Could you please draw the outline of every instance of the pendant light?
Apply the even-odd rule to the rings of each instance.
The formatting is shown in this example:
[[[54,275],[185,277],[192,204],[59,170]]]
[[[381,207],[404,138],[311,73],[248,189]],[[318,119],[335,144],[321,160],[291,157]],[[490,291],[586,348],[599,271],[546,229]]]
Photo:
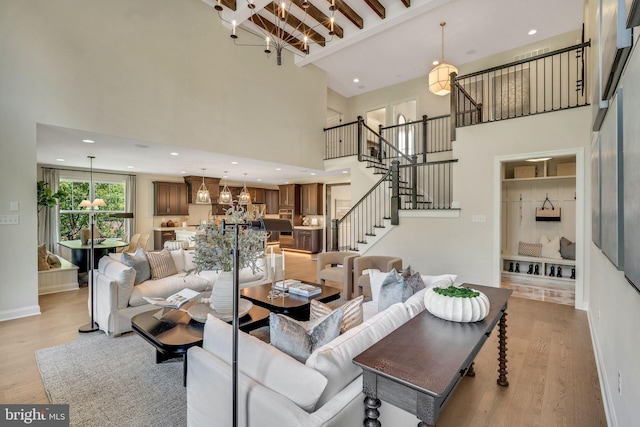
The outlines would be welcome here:
[[[232,196],[226,182],[227,175],[227,171],[224,171],[224,185],[222,190],[219,195],[218,203],[221,204],[231,205],[233,203],[232,200]]]
[[[195,203],[198,204],[211,204],[211,201],[210,194],[205,184],[204,172],[205,170],[206,169],[202,168],[203,174],[202,179],[202,183],[197,193]]]
[[[443,96],[450,93],[450,74],[454,72],[457,73],[458,69],[454,66],[445,62],[444,55],[444,28],[447,22],[441,22],[440,24],[442,31],[442,45],[441,43],[442,54],[441,61],[429,72],[429,90],[436,95]]]
[[[251,203],[251,196],[247,189],[246,184],[246,173],[244,173],[245,178],[244,179],[244,185],[242,190],[239,196],[238,202],[242,205],[247,205]]]

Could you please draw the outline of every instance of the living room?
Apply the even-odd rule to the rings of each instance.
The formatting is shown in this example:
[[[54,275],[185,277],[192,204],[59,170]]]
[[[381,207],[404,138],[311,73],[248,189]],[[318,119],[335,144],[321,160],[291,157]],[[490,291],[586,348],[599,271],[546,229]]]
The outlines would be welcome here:
[[[221,153],[243,157],[248,141],[269,141],[250,145],[253,157],[313,169],[324,169],[322,132],[328,107],[342,111],[347,121],[374,107],[418,97],[421,112],[433,116],[447,111],[446,99],[433,99],[414,81],[347,99],[328,89],[323,71],[315,67],[298,67],[286,59],[281,67],[273,66],[273,61],[228,45],[228,31],[220,27],[208,6],[199,1],[141,5],[139,10],[124,4],[111,5],[65,1],[50,5],[43,1],[23,6],[3,5],[0,22],[11,36],[3,47],[2,86],[0,133],[6,152],[2,175],[3,214],[11,214],[8,201],[19,201],[20,225],[1,227],[3,239],[14,243],[3,253],[2,264],[6,272],[0,305],[3,320],[38,314],[46,309],[37,302],[37,274],[33,260],[20,254],[35,253],[36,230],[35,205],[37,123],[41,123],[208,151],[213,144]],[[577,258],[581,258],[581,293],[576,295],[576,309],[587,311],[609,425],[631,425],[638,414],[634,397],[640,396],[637,368],[632,356],[639,350],[634,325],[638,322],[640,298],[621,273],[591,241],[590,214],[589,148],[591,141],[591,108],[583,108],[459,130],[453,156],[460,162],[456,170],[455,199],[461,202],[461,217],[456,219],[403,218],[403,231],[391,235],[382,247],[374,248],[371,254],[394,253],[419,270],[433,274],[456,271],[462,281],[496,285],[498,249],[495,200],[496,163],[537,153],[582,152],[581,169],[583,232]],[[591,3],[584,9],[588,34],[597,15]],[[624,77],[635,76],[639,55],[634,51]],[[47,330],[29,331],[27,340],[38,340]],[[487,215],[487,223],[472,223],[471,215]],[[67,325],[69,340],[77,333],[77,325]],[[271,111],[263,106],[270,105],[277,94],[278,108]],[[258,118],[262,118],[265,126],[249,126]],[[618,393],[618,371],[622,377],[622,395]],[[86,300],[77,304],[77,310],[86,310]],[[10,384],[2,387],[5,396],[11,392]]]

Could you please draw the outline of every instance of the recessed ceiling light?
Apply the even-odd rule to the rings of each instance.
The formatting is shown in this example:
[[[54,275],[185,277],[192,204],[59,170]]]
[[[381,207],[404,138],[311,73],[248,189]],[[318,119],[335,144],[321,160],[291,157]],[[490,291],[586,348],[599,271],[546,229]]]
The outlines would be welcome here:
[[[258,178],[257,180],[258,182],[262,181],[262,179]]]
[[[55,160],[59,162],[64,162],[65,160],[66,159],[58,158]]]
[[[183,174],[186,174],[186,171],[182,171],[179,173]]]
[[[169,153],[173,156],[178,156],[179,154],[180,153],[174,152]]]
[[[283,169],[280,168],[276,168],[276,171],[280,171]]]
[[[439,63],[439,62],[440,61],[436,60],[431,64],[436,65],[440,64]]]
[[[128,166],[127,167],[127,168],[132,169],[135,167],[130,165]]]
[[[90,143],[95,143],[95,141],[90,139],[83,139],[82,142],[88,143],[92,144]]]
[[[528,33],[528,35],[533,35],[537,33],[537,30],[535,29],[531,29]]]
[[[236,165],[239,163],[236,161],[232,161],[231,164]]]
[[[315,176],[316,174],[317,173],[314,172],[310,173],[310,175]]]
[[[354,83],[358,83],[359,81],[359,79],[358,78],[354,78],[353,81]]]
[[[348,172],[349,171],[345,170],[341,172],[344,174],[347,174]]]
[[[543,157],[541,158],[536,158],[528,159],[525,161],[532,162],[537,162],[546,161],[551,159],[551,157]]]

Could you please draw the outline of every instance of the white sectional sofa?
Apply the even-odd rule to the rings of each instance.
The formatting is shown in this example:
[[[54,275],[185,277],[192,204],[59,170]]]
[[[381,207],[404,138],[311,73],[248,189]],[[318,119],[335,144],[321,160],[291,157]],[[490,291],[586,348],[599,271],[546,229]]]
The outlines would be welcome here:
[[[150,279],[134,285],[136,273],[133,267],[121,263],[121,254],[111,254],[100,259],[98,269],[94,271],[93,281],[95,289],[94,312],[95,320],[103,331],[111,336],[116,336],[126,332],[132,331],[131,318],[140,313],[159,308],[146,302],[142,297],[159,298],[165,298],[185,288],[189,288],[201,292],[206,296],[212,290],[219,272],[211,271],[203,271],[198,274],[187,275],[187,271],[193,268],[194,250],[177,249],[170,252],[179,273],[156,280]],[[253,274],[249,268],[240,271],[240,282],[241,288],[249,287],[271,282],[270,258],[266,257],[258,261],[261,270]]]
[[[423,310],[425,290],[421,290],[402,303],[397,303],[365,320],[362,324],[351,329],[313,352],[304,364],[250,335],[240,332],[238,350],[238,389],[239,425],[243,427],[361,426],[364,419],[364,395],[362,391],[362,370],[352,363],[352,359]],[[232,425],[231,326],[211,316],[205,326],[203,348],[193,347],[188,352],[187,402],[188,426],[193,427],[216,425]],[[389,404],[383,403],[380,420],[386,426],[416,425],[419,420],[413,415]]]

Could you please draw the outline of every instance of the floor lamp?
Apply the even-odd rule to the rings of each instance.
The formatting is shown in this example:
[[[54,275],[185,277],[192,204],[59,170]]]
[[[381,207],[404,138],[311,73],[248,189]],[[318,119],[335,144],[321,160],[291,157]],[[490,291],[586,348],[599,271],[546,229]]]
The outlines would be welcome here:
[[[92,203],[88,200],[84,200],[80,203],[80,207],[88,209],[90,217],[90,249],[89,256],[90,260],[89,281],[90,290],[89,288],[91,304],[90,307],[91,319],[90,323],[84,325],[79,328],[79,332],[85,333],[100,330],[94,318],[94,300],[95,296],[94,277],[94,248],[95,238],[94,234],[95,222],[95,210],[101,206],[107,206],[104,200],[100,198],[95,198]],[[87,156],[90,160],[90,180],[89,199],[93,191],[93,176],[92,163],[95,156]]]

